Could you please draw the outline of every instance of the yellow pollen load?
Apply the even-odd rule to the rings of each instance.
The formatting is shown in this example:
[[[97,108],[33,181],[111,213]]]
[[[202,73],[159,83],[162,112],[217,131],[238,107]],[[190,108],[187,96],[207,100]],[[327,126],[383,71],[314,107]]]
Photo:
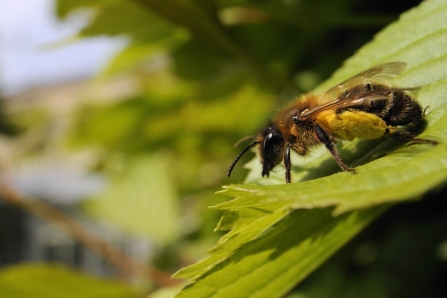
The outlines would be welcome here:
[[[361,111],[346,111],[339,114],[333,113],[327,116],[325,120],[332,129],[335,136],[345,140],[351,141],[355,138],[364,139],[374,139],[382,137],[386,133],[387,126],[384,120],[373,114]]]

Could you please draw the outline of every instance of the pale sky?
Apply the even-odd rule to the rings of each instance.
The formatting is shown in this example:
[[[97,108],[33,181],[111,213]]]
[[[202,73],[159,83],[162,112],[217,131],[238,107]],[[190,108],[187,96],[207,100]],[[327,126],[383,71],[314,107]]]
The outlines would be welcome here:
[[[45,49],[46,46],[65,40],[71,37],[86,24],[86,15],[80,13],[71,15],[67,19],[60,21],[54,16],[54,0],[0,0],[0,92],[6,94],[12,94],[44,84],[45,85],[91,77],[98,73],[117,52],[125,46],[125,39],[102,38],[88,39],[51,49]]]

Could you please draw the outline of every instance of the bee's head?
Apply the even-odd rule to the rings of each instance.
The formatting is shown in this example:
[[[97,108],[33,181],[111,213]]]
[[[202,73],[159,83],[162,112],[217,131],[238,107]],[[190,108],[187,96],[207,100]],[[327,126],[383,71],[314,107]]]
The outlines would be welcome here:
[[[263,140],[260,144],[260,153],[262,161],[263,168],[262,172],[262,176],[269,176],[269,172],[277,165],[281,162],[283,158],[284,142],[283,136],[276,126],[271,123],[267,128],[261,131],[262,139]]]
[[[239,160],[245,152],[252,147],[258,144],[260,145],[260,154],[262,161],[263,168],[262,172],[262,176],[269,176],[269,172],[278,164],[282,161],[283,156],[284,144],[284,140],[280,132],[276,126],[270,123],[266,128],[261,131],[255,141],[254,141],[244,148],[236,158],[231,165],[228,171],[227,176],[229,177],[234,167]]]

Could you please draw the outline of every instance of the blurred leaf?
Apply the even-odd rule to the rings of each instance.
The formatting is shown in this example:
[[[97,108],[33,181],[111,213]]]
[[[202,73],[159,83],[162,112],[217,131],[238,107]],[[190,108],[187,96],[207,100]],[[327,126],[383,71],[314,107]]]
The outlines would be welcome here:
[[[155,1],[136,0],[132,1],[83,1],[82,4],[96,9],[96,13],[91,23],[80,32],[81,37],[88,37],[104,35],[129,35],[134,43],[140,43],[168,41],[172,44],[173,35],[178,35],[185,27],[195,40],[207,44],[207,48],[224,53],[233,57],[264,79],[266,83],[276,87],[291,83],[286,82],[284,78],[277,77],[275,73],[258,61],[234,40],[231,33],[221,24],[217,17],[218,8],[211,1],[187,1],[179,0]],[[69,11],[82,6],[72,3],[68,0],[59,0],[59,6],[58,11],[60,16],[65,16]],[[206,69],[207,64],[199,59],[191,70],[197,67]],[[202,54],[201,58],[208,57]],[[180,34],[180,36],[187,36],[184,34]],[[186,40],[184,37],[179,40]]]
[[[108,106],[86,106],[77,111],[78,115],[73,126],[74,134],[72,137],[75,144],[81,144],[85,143],[90,144],[99,144],[108,148],[113,148],[120,149],[124,146],[129,147],[133,146],[140,141],[131,133],[137,131],[147,108],[145,103],[136,98]]]
[[[340,153],[349,165],[357,166],[359,174],[340,173],[320,179],[315,178],[329,175],[339,170],[333,161],[324,150],[310,156],[304,168],[294,168],[294,179],[303,182],[287,185],[231,185],[221,192],[237,199],[216,206],[228,211],[222,219],[219,228],[232,229],[211,252],[211,256],[203,261],[179,271],[175,277],[192,278],[192,283],[184,288],[177,297],[211,296],[216,297],[279,297],[304,278],[357,233],[393,202],[414,199],[432,189],[445,184],[447,180],[447,97],[447,51],[445,35],[447,12],[447,7],[442,0],[425,2],[419,7],[404,14],[400,20],[380,33],[375,40],[366,46],[318,90],[325,89],[371,66],[388,61],[402,60],[408,63],[408,68],[396,82],[401,86],[424,86],[419,95],[419,101],[424,106],[430,104],[430,113],[427,117],[428,127],[420,137],[437,139],[441,144],[436,146],[415,144],[399,148],[399,142],[392,140],[359,141],[344,145]],[[283,183],[283,170],[277,170],[281,175],[273,175],[273,183]],[[260,182],[260,172],[257,167],[251,177],[258,176],[253,182]],[[427,54],[427,41],[435,53]]]
[[[123,172],[114,177],[109,189],[104,193],[95,199],[88,201],[85,206],[88,213],[96,218],[109,221],[125,230],[154,239],[162,243],[167,243],[176,239],[178,230],[177,223],[178,210],[177,209],[177,198],[168,171],[168,166],[165,157],[161,154],[153,154],[146,156],[131,159],[130,161],[126,161],[126,166]]]
[[[186,28],[201,41],[208,42],[216,47],[235,55],[252,62],[249,56],[234,42],[221,25],[217,18],[217,8],[209,1],[195,1],[173,0],[156,1],[138,0],[133,1],[164,18],[172,23]]]
[[[41,126],[47,124],[50,120],[50,116],[48,111],[43,109],[38,109],[30,109],[18,112],[14,114],[10,121],[12,125],[16,127],[19,131],[23,131]]]
[[[180,47],[173,52],[174,63],[177,74],[187,79],[191,79],[195,80],[204,79],[218,72],[227,62],[228,56],[221,52],[215,48],[196,40],[191,40]],[[200,65],[196,61],[201,61]]]
[[[175,287],[170,287],[162,288],[147,296],[146,298],[171,298],[175,296],[181,289],[181,286],[177,286]]]
[[[282,25],[274,24],[259,24],[255,26],[238,26],[232,29],[231,31],[235,39],[257,60],[268,66],[269,70],[277,76],[285,80],[289,77],[292,72],[297,60],[303,57],[303,45],[307,42],[311,42],[305,34],[300,34],[300,38],[290,40],[290,37],[297,33],[296,29]]]
[[[134,42],[151,42],[164,40],[171,37],[175,32],[174,28],[163,19],[155,15],[148,10],[143,9],[132,1],[106,1],[95,0],[91,1],[85,0],[80,2],[64,0],[65,1],[58,1],[58,14],[63,17],[69,12],[73,10],[85,7],[95,9],[95,15],[91,23],[78,33],[83,37],[87,37],[107,35],[113,36],[122,35],[130,36]]]
[[[106,297],[111,298],[140,297],[140,294],[128,286],[117,282],[98,278],[79,273],[68,269],[59,265],[51,265],[36,264],[32,265],[19,265],[6,268],[0,271],[0,294],[2,297],[15,298],[29,297],[38,298],[57,298],[61,297],[72,298],[80,298],[78,297],[89,298]]]
[[[143,71],[149,72],[163,65],[166,59],[163,53],[164,51],[163,46],[156,43],[143,43],[141,44],[131,45],[114,57],[108,64],[106,68],[102,71],[101,76],[106,78],[108,77],[112,77],[118,74],[121,75],[134,72]]]
[[[57,6],[56,7],[56,12],[59,17],[63,18],[67,16],[67,15],[77,9],[88,8],[98,8],[110,1],[108,0],[60,0],[56,2]]]
[[[103,106],[86,106],[80,110],[73,126],[73,135],[68,136],[76,144],[89,144],[100,145],[113,151],[124,151],[141,150],[167,141],[175,147],[181,138],[189,138],[193,135],[205,143],[203,132],[214,134],[216,139],[221,138],[223,132],[232,133],[236,132],[239,136],[250,133],[261,123],[252,121],[247,123],[247,119],[263,119],[268,114],[274,101],[270,94],[261,92],[251,85],[242,86],[226,97],[226,101],[224,105],[219,101],[203,103],[193,99],[186,103],[181,102],[191,96],[188,86],[175,82],[170,83],[168,76],[165,81],[159,84],[158,94],[154,92],[147,98],[138,97],[114,104]],[[256,98],[257,104],[253,106],[252,98]],[[159,80],[155,79],[151,84],[157,84]],[[167,85],[165,90],[161,87],[163,83]],[[174,89],[168,89],[170,85],[175,85]],[[163,75],[159,79],[163,81]]]
[[[146,40],[136,43],[134,42],[129,44],[129,46],[110,61],[103,75],[115,75],[121,73],[129,72],[131,70],[143,70],[150,73],[170,61],[161,61],[163,63],[160,63],[160,58],[168,59],[168,53],[177,49],[190,39],[189,34],[182,28],[169,28],[170,34],[158,40]],[[110,12],[104,11],[100,12],[105,15],[105,18],[113,17]],[[154,27],[163,25],[157,25],[157,20],[145,20],[154,23]],[[124,33],[134,32],[134,30],[123,30]],[[145,11],[140,6],[138,11]],[[195,67],[201,67],[203,64],[197,65],[196,63]],[[101,31],[101,28],[98,28],[98,35]],[[147,36],[146,34],[142,33],[143,38]],[[94,23],[90,25],[94,27]],[[108,26],[113,28],[115,26]]]

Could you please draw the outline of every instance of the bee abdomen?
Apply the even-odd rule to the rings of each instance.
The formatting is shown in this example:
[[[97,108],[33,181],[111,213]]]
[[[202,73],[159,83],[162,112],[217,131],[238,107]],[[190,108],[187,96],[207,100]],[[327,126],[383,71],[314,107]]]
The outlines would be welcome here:
[[[393,92],[390,94],[390,98],[387,102],[379,117],[383,119],[388,125],[395,126],[401,126],[411,124],[416,124],[421,121],[423,112],[421,106],[415,101],[411,97],[411,96],[404,92]]]

